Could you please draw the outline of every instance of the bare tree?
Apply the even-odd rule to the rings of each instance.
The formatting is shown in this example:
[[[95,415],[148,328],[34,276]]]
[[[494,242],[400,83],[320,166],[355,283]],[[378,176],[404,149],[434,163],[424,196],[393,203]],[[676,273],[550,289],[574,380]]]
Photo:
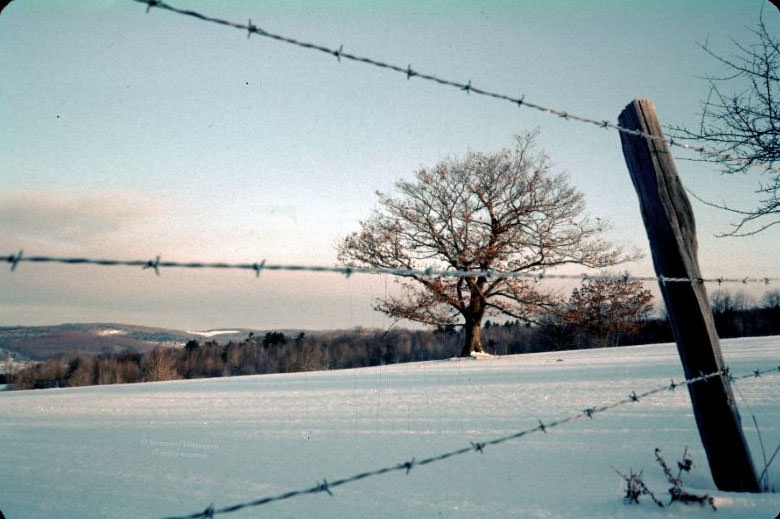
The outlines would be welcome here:
[[[763,308],[780,308],[780,290],[775,289],[766,292],[762,297],[761,301]]]
[[[728,290],[717,289],[710,294],[710,305],[711,309],[714,314],[721,314],[735,309],[733,295]]]
[[[671,133],[677,138],[689,138],[704,142],[718,151],[740,157],[737,162],[714,156],[705,160],[718,162],[726,173],[743,173],[756,164],[773,166],[780,165],[780,38],[768,28],[762,13],[756,28],[752,30],[755,40],[747,44],[734,42],[737,53],[731,57],[714,51],[706,42],[701,48],[725,67],[724,75],[709,77],[709,94],[703,104],[698,128],[674,127]],[[756,234],[780,222],[780,172],[764,168],[765,180],[761,182],[757,191],[761,199],[755,208],[735,208],[725,202],[713,202],[694,196],[705,204],[729,211],[739,217],[731,231],[724,234],[741,236]]]
[[[652,294],[641,281],[604,278],[584,280],[579,288],[574,289],[567,304],[561,313],[562,320],[595,334],[599,348],[617,344],[618,334],[636,334],[646,325],[645,319],[653,309]]]
[[[146,354],[141,360],[141,364],[140,368],[144,375],[144,381],[162,381],[179,379],[180,377],[175,367],[175,359],[171,352],[161,347],[157,347],[153,351]]]
[[[716,289],[710,296],[710,303],[713,314],[722,314],[728,312],[735,312],[744,311],[755,306],[755,300],[748,293],[741,291],[732,292],[724,289]]]
[[[83,386],[95,384],[96,374],[96,364],[95,360],[92,356],[85,354],[81,354],[70,361],[71,373],[68,382],[68,386]]]
[[[361,230],[348,235],[339,248],[339,261],[379,267],[421,270],[428,267],[462,271],[541,272],[546,269],[568,264],[601,267],[627,260],[620,250],[600,238],[606,223],[586,217],[582,193],[571,186],[565,174],[552,174],[548,156],[534,149],[535,132],[518,136],[515,149],[488,154],[470,153],[462,160],[446,159],[431,169],[420,169],[412,181],[397,181],[398,197],[378,193],[380,206],[370,218],[361,222]],[[414,275],[402,282],[402,297],[391,296],[378,300],[376,309],[391,316],[440,327],[455,325],[465,327],[465,342],[461,355],[483,351],[480,336],[482,321],[486,315],[507,315],[529,323],[541,311],[552,306],[556,299],[529,279],[484,277],[437,277]]]

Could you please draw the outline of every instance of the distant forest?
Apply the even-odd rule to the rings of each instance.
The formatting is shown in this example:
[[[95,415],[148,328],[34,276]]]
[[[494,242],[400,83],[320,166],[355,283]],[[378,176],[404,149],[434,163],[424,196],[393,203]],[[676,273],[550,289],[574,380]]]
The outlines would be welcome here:
[[[202,342],[191,340],[182,348],[159,348],[147,353],[124,352],[93,355],[76,352],[59,356],[16,373],[9,381],[13,389],[26,389],[156,381],[350,368],[449,358],[459,354],[464,340],[463,333],[452,326],[432,331],[397,329],[382,331],[357,329],[310,336],[302,333],[292,336],[279,332],[270,332],[261,337],[250,334],[244,341],[220,344],[213,340]],[[497,355],[591,348],[603,343],[590,329],[550,316],[537,324],[529,325],[514,321],[497,324],[487,321],[482,331],[482,340],[487,352]],[[713,316],[721,338],[780,334],[780,291],[768,292],[759,305],[742,294],[718,290],[711,297]],[[636,333],[616,334],[609,342],[614,345],[633,345],[673,341],[672,331],[665,318],[644,319]]]

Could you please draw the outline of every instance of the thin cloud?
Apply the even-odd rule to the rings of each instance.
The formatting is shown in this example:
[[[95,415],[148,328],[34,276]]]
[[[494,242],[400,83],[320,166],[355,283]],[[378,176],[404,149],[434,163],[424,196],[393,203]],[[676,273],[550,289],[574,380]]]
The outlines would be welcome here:
[[[165,215],[166,209],[160,200],[129,191],[105,191],[85,193],[36,190],[17,190],[0,195],[0,241],[7,248],[46,252],[67,253],[114,250],[131,245],[134,239],[155,227],[155,221]]]

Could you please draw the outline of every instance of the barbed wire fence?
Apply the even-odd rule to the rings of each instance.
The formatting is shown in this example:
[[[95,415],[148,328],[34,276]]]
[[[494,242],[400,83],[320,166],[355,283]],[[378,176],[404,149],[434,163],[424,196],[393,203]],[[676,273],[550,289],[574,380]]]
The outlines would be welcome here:
[[[249,270],[258,278],[263,271],[275,271],[342,274],[348,277],[354,274],[381,274],[405,277],[525,278],[533,280],[556,279],[584,280],[603,279],[654,281],[661,283],[741,283],[760,283],[766,285],[780,281],[780,277],[682,277],[599,274],[565,274],[519,271],[387,268],[355,265],[325,266],[269,263],[264,260],[252,263],[163,261],[160,256],[147,260],[62,257],[44,255],[26,256],[20,251],[1,258],[14,271],[23,263],[102,266],[107,267],[138,267],[151,270],[159,276],[161,269]],[[722,377],[732,384],[745,379],[780,374],[780,366],[758,370],[736,376],[726,369],[677,382],[672,379],[670,383],[640,392],[634,391],[617,401],[583,409],[573,414],[547,422],[539,420],[536,426],[419,459],[414,458],[395,464],[337,479],[323,479],[312,486],[217,508],[213,504],[202,511],[187,515],[166,517],[165,519],[188,519],[207,518],[304,496],[323,493],[332,496],[335,488],[393,472],[402,472],[408,475],[414,469],[471,453],[482,453],[486,448],[537,433],[545,433],[550,429],[585,418],[593,419],[595,415],[623,406],[639,402],[648,397]],[[403,74],[408,80],[415,78],[457,89],[466,93],[508,102],[520,108],[528,108],[561,118],[648,139],[697,153],[704,157],[745,164],[780,174],[780,168],[681,141],[624,127],[612,122],[588,117],[531,102],[523,96],[518,97],[488,90],[474,85],[470,79],[465,83],[413,69],[410,63],[406,67],[344,51],[343,44],[338,49],[267,31],[249,21],[245,23],[235,22],[176,7],[160,0],[131,0],[147,6],[147,12],[155,8],[244,31],[248,38],[254,35],[334,56],[339,63],[343,59]],[[764,476],[780,450],[780,445],[769,459],[764,455]]]
[[[347,265],[339,266],[327,266],[284,264],[250,263],[161,261],[160,256],[150,260],[130,260],[43,256],[24,256],[21,251],[2,258],[15,270],[20,262],[107,266],[134,266],[152,270],[159,276],[161,268],[179,268],[233,270],[252,270],[258,277],[263,270],[274,271],[325,273],[338,273],[349,277],[353,274],[387,274],[405,277],[524,278],[533,279],[615,279],[643,281],[656,281],[660,283],[718,283],[762,283],[767,286],[772,282],[780,281],[780,277],[682,277],[599,274],[560,274],[541,272],[515,271],[436,269],[432,268],[418,269]],[[473,85],[471,80],[465,83],[412,69],[411,63],[405,67],[344,51],[343,44],[338,49],[267,31],[251,22],[242,23],[204,14],[194,10],[178,8],[161,0],[131,0],[146,5],[147,14],[153,7],[203,21],[245,31],[248,37],[256,35],[299,47],[335,56],[338,62],[344,59],[388,70],[405,75],[407,79],[416,78],[477,95],[509,102],[519,107],[525,107],[565,119],[648,139],[695,152],[707,157],[746,164],[780,173],[780,168],[699,146],[694,146],[679,140],[624,127],[605,119],[592,118],[527,101],[524,96],[517,97],[484,89]]]
[[[597,280],[601,279],[626,281],[658,282],[662,284],[671,283],[693,283],[698,284],[709,283],[762,284],[766,285],[780,281],[780,277],[697,277],[639,276],[626,273],[622,274],[565,274],[540,272],[518,271],[437,269],[433,268],[419,269],[381,267],[353,265],[324,266],[291,264],[272,264],[265,261],[247,263],[180,261],[163,261],[159,255],[149,260],[87,258],[83,257],[25,256],[23,250],[19,252],[0,257],[0,261],[8,263],[12,271],[16,270],[20,263],[79,265],[86,265],[110,267],[139,267],[152,270],[159,276],[162,268],[217,270],[234,270],[253,271],[258,278],[263,271],[276,271],[342,274],[348,278],[354,274],[391,275],[402,277],[437,278],[446,278],[450,277],[499,279],[504,278],[523,278],[540,281],[548,279],[569,280]]]
[[[598,119],[580,115],[564,110],[541,105],[527,100],[524,95],[518,97],[477,87],[469,80],[465,83],[413,69],[411,65],[403,66],[386,62],[378,59],[354,54],[344,50],[343,44],[336,48],[330,47],[267,31],[253,23],[251,19],[246,23],[237,22],[204,14],[193,10],[178,8],[160,0],[131,0],[147,6],[147,14],[153,7],[204,21],[247,32],[247,38],[255,35],[333,56],[341,63],[343,59],[395,72],[404,75],[408,80],[415,78],[447,87],[455,88],[468,94],[473,94],[508,102],[518,107],[531,109],[558,117],[568,121],[574,121],[635,136],[639,136],[658,142],[663,142],[671,146],[695,152],[705,157],[757,167],[771,172],[780,173],[780,168],[751,159],[746,159],[736,155],[689,144],[682,139],[669,138],[625,127],[605,119]]]
[[[307,495],[326,494],[332,497],[335,488],[393,472],[402,472],[407,475],[415,468],[433,464],[455,457],[473,453],[483,453],[486,448],[538,433],[544,433],[553,428],[585,418],[593,419],[595,415],[620,407],[642,401],[646,398],[657,394],[673,392],[678,388],[700,383],[706,383],[711,379],[722,377],[732,383],[742,380],[770,375],[780,374],[780,365],[770,368],[756,369],[740,375],[733,375],[728,368],[677,382],[671,379],[669,383],[640,392],[633,391],[628,395],[614,402],[586,408],[567,416],[546,422],[538,419],[538,425],[509,434],[481,441],[473,441],[467,446],[418,459],[414,458],[395,464],[337,479],[324,478],[312,486],[217,508],[212,504],[205,509],[188,515],[168,516],[162,519],[188,519],[211,518],[217,515],[227,514],[250,508],[254,508]],[[762,478],[770,465],[766,464]],[[777,451],[768,463],[774,461]]]

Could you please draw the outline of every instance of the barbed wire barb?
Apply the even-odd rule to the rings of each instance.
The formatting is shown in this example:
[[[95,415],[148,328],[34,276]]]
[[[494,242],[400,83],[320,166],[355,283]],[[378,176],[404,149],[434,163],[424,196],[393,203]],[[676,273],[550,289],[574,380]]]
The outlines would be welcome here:
[[[9,260],[11,264],[10,270],[12,271],[12,272],[16,270],[18,264],[21,260],[23,255],[23,250],[21,250],[15,255],[13,255],[9,256]]]
[[[149,260],[143,267],[143,269],[153,269],[157,277],[158,275],[159,278],[160,272],[159,268],[160,264],[160,255],[157,255],[155,259],[153,260]]]
[[[266,265],[266,261],[264,258],[261,263],[255,263],[253,266],[254,271],[255,269],[256,278],[259,278],[260,274],[260,273],[265,266]]]

